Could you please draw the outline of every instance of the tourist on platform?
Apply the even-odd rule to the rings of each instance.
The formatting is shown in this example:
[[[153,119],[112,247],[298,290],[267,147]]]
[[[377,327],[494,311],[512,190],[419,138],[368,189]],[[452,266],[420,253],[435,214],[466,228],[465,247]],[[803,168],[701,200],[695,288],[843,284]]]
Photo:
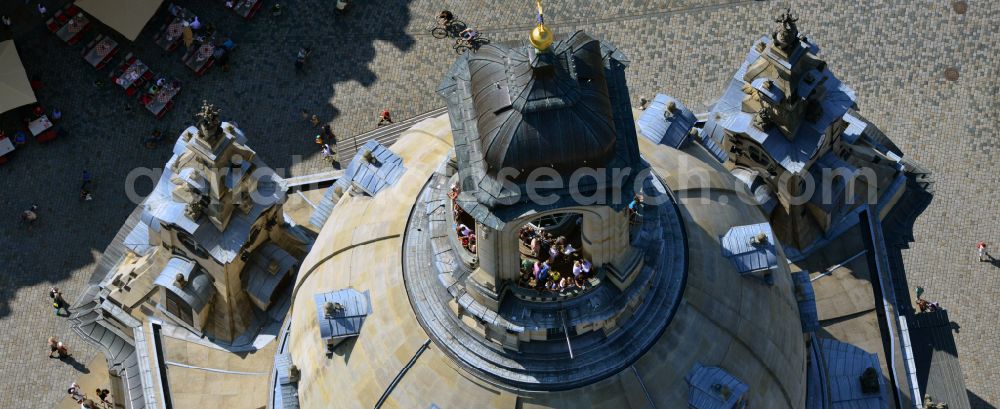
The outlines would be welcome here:
[[[536,278],[539,283],[543,283],[548,279],[551,268],[548,262],[542,262],[538,274]]]
[[[577,249],[573,247],[571,243],[569,243],[564,246],[562,253],[568,256],[573,254],[576,253]]]
[[[549,254],[548,258],[548,262],[551,264],[555,263],[560,253],[560,246],[556,245],[552,245],[554,246],[550,246],[548,254]]]

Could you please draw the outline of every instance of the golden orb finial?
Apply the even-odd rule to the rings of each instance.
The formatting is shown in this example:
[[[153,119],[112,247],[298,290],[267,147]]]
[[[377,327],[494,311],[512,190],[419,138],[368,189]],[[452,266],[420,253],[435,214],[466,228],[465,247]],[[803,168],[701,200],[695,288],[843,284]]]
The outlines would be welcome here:
[[[533,47],[540,51],[545,51],[550,47],[554,40],[553,33],[544,25],[543,8],[542,10],[541,0],[536,0],[536,5],[538,14],[537,17],[537,24],[530,34],[530,41]]]

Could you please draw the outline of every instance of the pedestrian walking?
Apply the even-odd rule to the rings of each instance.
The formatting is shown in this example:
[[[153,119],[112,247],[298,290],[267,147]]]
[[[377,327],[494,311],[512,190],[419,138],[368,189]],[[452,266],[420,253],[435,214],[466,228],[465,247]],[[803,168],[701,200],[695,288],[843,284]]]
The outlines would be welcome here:
[[[22,223],[26,224],[29,231],[31,230],[38,218],[38,208],[39,208],[37,204],[33,204],[29,209],[24,211],[21,216]]]
[[[55,310],[55,314],[58,316],[61,310],[65,310],[68,316],[69,315],[68,304],[64,298],[60,290],[56,287],[52,287],[50,290],[49,295],[52,300],[53,306]]]
[[[95,394],[98,399],[105,405],[109,406],[112,404],[111,403],[108,399],[110,392],[108,389],[105,389],[97,388]]]
[[[295,63],[296,69],[300,72],[304,70],[304,67],[307,60],[313,49],[309,47],[300,47],[300,48],[297,54]]]
[[[6,15],[3,15],[1,19],[5,28],[10,29],[12,25],[12,21],[11,18]]]
[[[47,13],[47,9],[42,3],[38,3],[37,8],[38,12],[43,16],[45,16]]]
[[[314,114],[313,116],[312,114],[310,121],[314,128],[319,127],[320,122],[321,122],[318,116]]]
[[[992,260],[994,258],[988,254],[987,249],[987,244],[983,241],[979,241],[976,246],[978,254],[979,260],[980,262]]]
[[[49,359],[54,357],[52,355],[58,351],[58,346],[59,344],[55,337],[49,337],[47,343],[50,350],[49,354],[48,355]]]
[[[301,115],[303,120],[308,121],[309,121],[311,117],[309,113],[306,109],[304,109],[304,108],[300,110],[300,115]]]
[[[87,398],[80,385],[76,382],[72,382],[70,386],[67,390],[67,392],[75,402],[82,404]]]
[[[336,145],[337,141],[336,140],[336,136],[329,124],[325,124],[322,129],[322,134],[327,143],[332,145]]]
[[[329,144],[323,144],[322,153],[322,155],[323,159],[329,162],[332,162],[333,158],[333,152]]]
[[[92,181],[92,177],[88,170],[84,169],[81,173],[81,188],[88,188],[89,186]]]
[[[93,400],[89,399],[85,399],[81,402],[81,409],[98,409],[95,402]]]
[[[391,115],[388,109],[386,109],[382,111],[382,112],[379,116],[379,121],[377,125],[377,126],[381,126],[385,124],[386,123],[392,124],[392,122]]]
[[[57,342],[56,351],[58,355],[59,359],[64,359],[71,356],[71,355],[68,351],[68,346],[61,342]]]

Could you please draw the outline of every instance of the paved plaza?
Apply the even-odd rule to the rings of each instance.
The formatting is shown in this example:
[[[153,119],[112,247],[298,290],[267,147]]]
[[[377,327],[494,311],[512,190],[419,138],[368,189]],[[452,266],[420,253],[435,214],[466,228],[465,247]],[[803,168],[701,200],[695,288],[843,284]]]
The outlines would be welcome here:
[[[134,43],[124,46],[156,70],[184,81],[174,110],[158,121],[116,86],[94,87],[94,80],[107,78],[109,68],[97,72],[79,56],[82,45],[68,46],[47,32],[32,3],[0,1],[0,12],[14,17],[13,37],[29,75],[39,75],[46,86],[35,92],[41,105],[61,108],[68,136],[44,146],[31,143],[0,170],[0,335],[0,408],[52,408],[98,352],[70,331],[68,323],[52,314],[47,288],[58,285],[71,301],[84,290],[95,261],[135,206],[127,197],[126,177],[137,168],[160,168],[170,155],[168,146],[148,150],[141,141],[156,128],[173,140],[191,122],[203,99],[220,106],[224,120],[237,121],[265,162],[291,176],[328,169],[312,139],[317,132],[299,113],[304,108],[332,125],[340,144],[352,144],[351,136],[374,129],[379,111],[387,108],[398,121],[445,105],[434,92],[455,57],[450,40],[435,40],[429,33],[437,13],[445,7],[495,41],[526,40],[535,18],[532,1],[355,0],[355,8],[345,15],[336,15],[332,1],[314,0],[281,1],[288,9],[276,18],[265,11],[276,0],[266,0],[264,10],[247,22],[224,8],[221,1],[176,0],[238,43],[227,72],[217,66],[198,78],[180,61],[180,52],[166,53],[154,44],[151,36],[163,20],[163,9]],[[897,143],[903,152],[935,173],[935,198],[913,228],[915,241],[904,254],[910,287],[923,286],[925,297],[949,310],[972,408],[993,408],[1000,405],[1000,320],[990,311],[1000,297],[1000,263],[977,262],[975,243],[986,239],[1000,257],[1000,196],[997,192],[1000,112],[1000,1],[969,0],[963,14],[948,0],[887,0],[863,1],[791,1],[801,31],[817,42],[833,73],[856,91],[860,111]],[[658,92],[670,93],[698,111],[718,97],[754,40],[774,29],[773,19],[786,1],[664,0],[585,1],[547,0],[546,21],[558,34],[583,29],[618,46],[632,62],[627,71],[633,104]],[[46,358],[45,340],[52,335],[70,344],[77,366]],[[40,221],[30,232],[18,225],[18,214],[34,203],[40,204]],[[93,202],[78,201],[79,177],[85,168],[94,176]],[[315,48],[304,73],[296,73],[293,62],[298,46]],[[141,193],[152,189],[149,177],[134,184]],[[948,68],[958,69],[958,79],[952,82],[943,75]],[[53,11],[66,2],[49,0],[44,2]],[[0,31],[0,40],[12,34]]]

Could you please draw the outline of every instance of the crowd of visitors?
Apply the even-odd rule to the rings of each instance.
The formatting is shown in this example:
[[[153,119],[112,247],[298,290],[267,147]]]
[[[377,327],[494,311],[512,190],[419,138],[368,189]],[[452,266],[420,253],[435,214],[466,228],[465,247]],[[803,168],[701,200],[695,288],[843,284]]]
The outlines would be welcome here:
[[[593,269],[592,262],[583,257],[580,251],[569,242],[566,236],[554,237],[543,229],[529,225],[524,225],[519,231],[520,244],[529,249],[530,256],[522,254],[521,268],[518,284],[523,287],[560,292],[568,289],[585,287]]]
[[[457,204],[457,199],[460,193],[460,187],[457,182],[452,185],[448,195],[452,203],[452,209],[455,222],[455,231],[463,248],[475,255],[477,249],[476,242],[476,237],[474,228],[470,228],[466,223],[474,225],[472,218]]]

